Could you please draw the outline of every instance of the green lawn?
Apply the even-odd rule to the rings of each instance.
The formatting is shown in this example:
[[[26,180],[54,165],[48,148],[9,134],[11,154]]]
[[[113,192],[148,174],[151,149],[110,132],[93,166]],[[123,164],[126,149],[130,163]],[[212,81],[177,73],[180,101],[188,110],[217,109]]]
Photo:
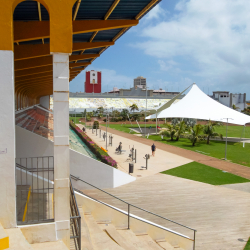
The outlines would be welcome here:
[[[241,137],[250,138],[250,127],[245,127],[245,137],[243,131],[243,126],[228,126],[228,137]],[[118,130],[121,131],[129,133],[129,129],[125,129],[127,128],[131,128],[135,127],[138,128],[138,125],[136,124],[132,124],[132,127],[131,124],[129,122],[125,122],[127,123],[122,125],[120,124],[111,124],[109,125],[110,127]],[[216,127],[216,132],[222,134],[225,138],[226,134],[226,126],[222,126],[220,127]],[[154,132],[154,128],[156,127],[155,123],[148,123],[147,122],[146,127],[152,127],[152,132]],[[145,126],[145,124],[140,124],[140,126],[144,128]],[[162,124],[158,125],[161,126],[162,126]]]
[[[225,157],[225,142],[221,141],[211,141],[209,145],[204,141],[196,144],[197,145],[193,147],[189,139],[186,139],[182,138],[178,141],[171,141],[167,138],[162,140],[160,136],[158,135],[150,135],[148,139],[152,140],[157,141],[189,150],[190,150],[210,156],[221,159]],[[227,159],[232,161],[232,162],[236,163],[250,167],[250,143],[246,143],[244,149],[242,143],[240,143],[228,142],[227,151]]]
[[[249,238],[247,243],[246,244],[244,248],[244,250],[250,250],[250,238]]]
[[[131,124],[129,127],[127,124],[123,125],[119,124],[109,124],[109,127],[113,129],[115,129],[119,131],[126,132],[124,133],[128,133],[130,132],[130,128],[129,130],[130,126],[132,129]],[[137,133],[133,131],[132,130],[130,134],[137,134]],[[106,126],[106,124],[99,124],[102,126]],[[137,125],[134,127],[138,127]]]
[[[228,126],[228,137],[241,137],[250,138],[250,127],[245,127],[245,136],[244,133],[243,126]],[[221,133],[225,138],[226,134],[226,126],[219,126],[221,127],[216,127],[216,131],[217,133]]]
[[[250,182],[250,180],[240,177],[230,173],[224,172],[218,169],[196,162],[192,162],[187,164],[162,172],[162,174],[166,174],[183,178],[210,184],[215,185],[220,185],[238,183]]]

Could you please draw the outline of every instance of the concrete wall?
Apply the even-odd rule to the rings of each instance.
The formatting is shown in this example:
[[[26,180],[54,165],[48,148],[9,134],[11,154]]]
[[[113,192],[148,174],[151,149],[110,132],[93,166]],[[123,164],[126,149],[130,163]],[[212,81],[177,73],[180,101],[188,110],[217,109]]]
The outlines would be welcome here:
[[[14,60],[13,51],[0,50],[0,109],[0,115],[1,119],[0,126],[0,171],[1,175],[0,188],[0,222],[4,228],[10,228],[16,226],[16,220],[15,199],[16,195],[15,190],[15,115],[14,92],[15,89],[14,84]]]
[[[81,154],[73,150],[70,150],[70,170],[71,174],[81,179],[86,181],[91,184],[100,188],[111,188],[120,186],[126,184],[135,180],[136,178],[129,175],[123,172],[103,163],[89,157]],[[16,127],[16,158],[26,157],[49,156],[54,156],[54,151],[53,142],[49,140],[17,126]],[[86,188],[82,182],[73,180],[73,184],[75,188],[82,189]]]
[[[50,96],[49,95],[47,96],[42,96],[40,99],[40,103],[44,108],[49,109],[50,107]]]

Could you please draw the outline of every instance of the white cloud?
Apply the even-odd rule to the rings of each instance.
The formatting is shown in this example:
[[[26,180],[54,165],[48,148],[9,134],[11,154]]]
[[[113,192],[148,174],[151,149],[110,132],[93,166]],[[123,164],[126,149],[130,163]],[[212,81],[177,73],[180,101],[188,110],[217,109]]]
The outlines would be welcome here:
[[[160,6],[161,5],[156,5],[145,17],[143,20],[147,20],[146,21],[154,19],[158,19],[162,16],[165,15],[166,11],[163,10]]]
[[[142,29],[140,34],[146,41],[137,43],[133,46],[144,51],[148,55],[156,57],[161,69],[167,71],[177,67],[177,64],[171,64],[171,62],[177,62],[182,71],[188,70],[192,74],[192,78],[196,77],[200,79],[206,84],[219,84],[226,89],[229,85],[250,83],[250,43],[249,39],[250,35],[250,4],[249,0],[211,0],[207,1],[195,0],[181,0],[176,4],[175,9],[179,14],[173,14],[171,19],[167,21],[161,21],[154,25],[148,25]],[[152,16],[157,15],[152,12]]]

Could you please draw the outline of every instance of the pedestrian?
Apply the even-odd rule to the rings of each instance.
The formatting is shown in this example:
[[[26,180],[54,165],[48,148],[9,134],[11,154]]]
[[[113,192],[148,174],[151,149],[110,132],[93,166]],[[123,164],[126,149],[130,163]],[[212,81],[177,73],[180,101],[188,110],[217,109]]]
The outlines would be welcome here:
[[[151,147],[152,152],[152,156],[155,156],[156,147],[153,142],[153,145]]]

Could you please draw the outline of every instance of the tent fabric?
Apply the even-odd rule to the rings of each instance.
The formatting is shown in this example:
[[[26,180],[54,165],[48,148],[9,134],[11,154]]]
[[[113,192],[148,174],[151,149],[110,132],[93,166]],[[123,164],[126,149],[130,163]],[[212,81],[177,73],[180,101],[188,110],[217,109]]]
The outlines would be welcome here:
[[[210,97],[200,90],[196,84],[194,84],[186,96],[178,102],[173,104],[169,107],[158,113],[157,114],[157,118],[191,118],[196,119],[209,120],[223,122],[227,122],[228,117],[228,123],[236,124],[241,125],[245,125],[246,123],[250,123],[250,116],[244,114],[238,111],[232,109],[216,101]],[[145,118],[147,119],[156,119],[156,113]]]

